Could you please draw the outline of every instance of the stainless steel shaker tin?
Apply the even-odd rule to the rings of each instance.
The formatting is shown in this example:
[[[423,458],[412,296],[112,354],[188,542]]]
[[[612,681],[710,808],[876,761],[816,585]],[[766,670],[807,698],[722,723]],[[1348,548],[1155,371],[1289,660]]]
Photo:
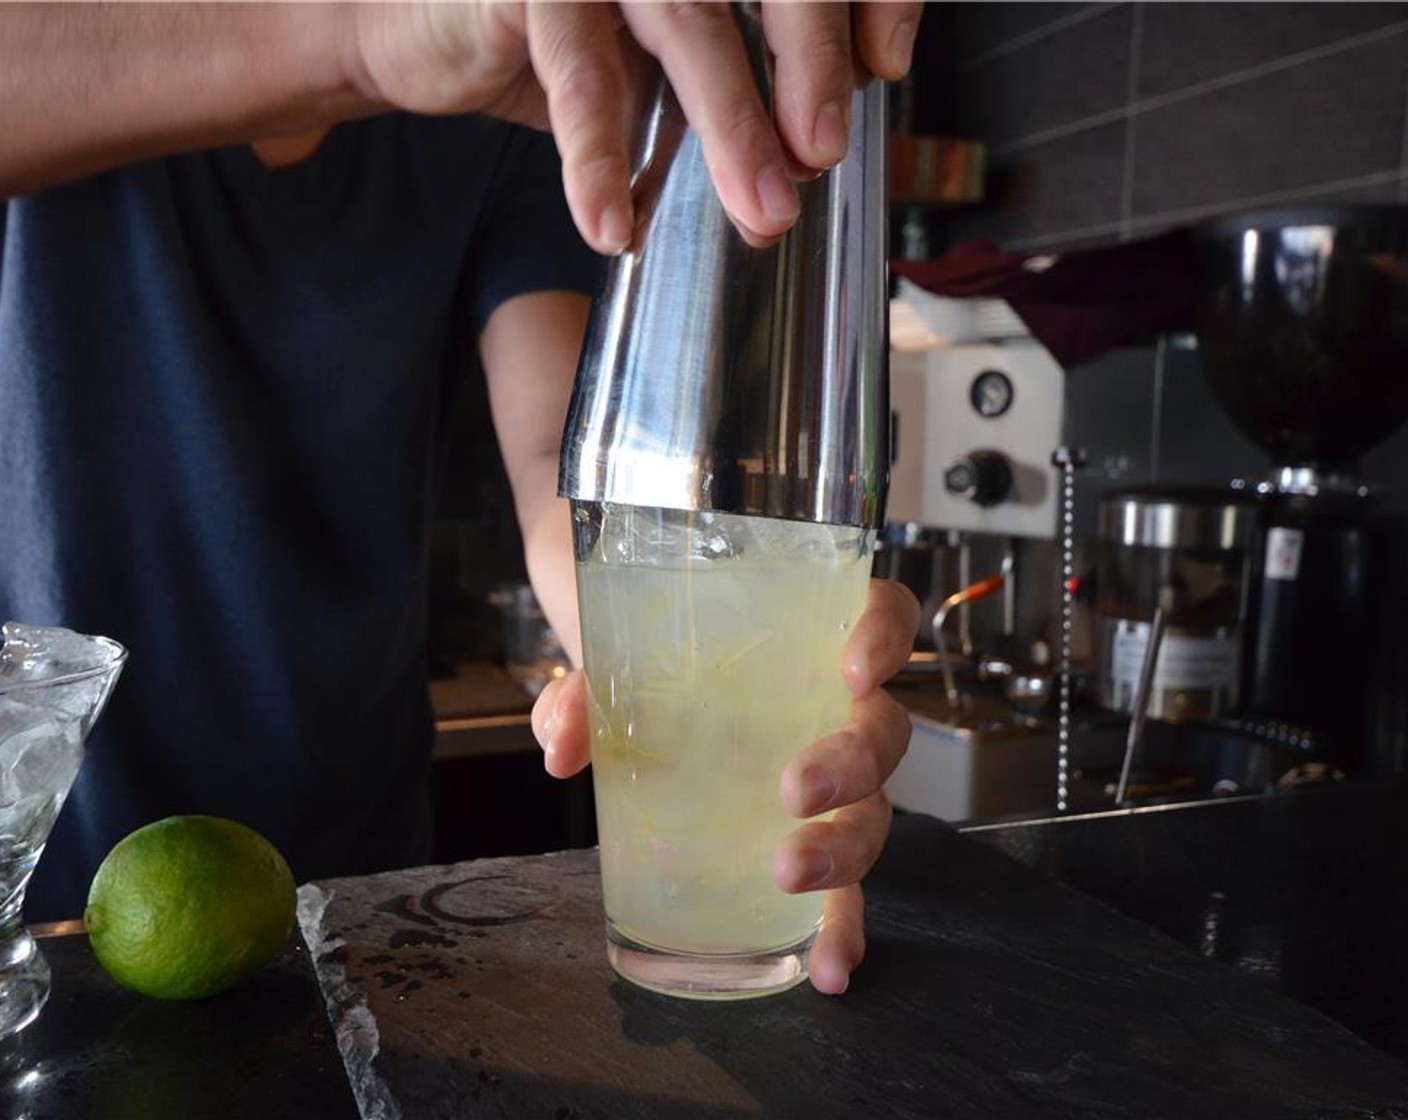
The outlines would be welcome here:
[[[632,246],[609,264],[604,286],[592,309],[564,436],[558,492],[573,499],[878,527],[882,524],[889,465],[886,128],[885,85],[875,79],[853,96],[851,143],[843,162],[801,188],[802,215],[778,245],[761,250],[749,246],[728,220],[708,175],[698,137],[687,124],[666,82],[650,108],[635,186],[637,225]],[[756,15],[744,8],[738,18],[767,102],[766,48]]]

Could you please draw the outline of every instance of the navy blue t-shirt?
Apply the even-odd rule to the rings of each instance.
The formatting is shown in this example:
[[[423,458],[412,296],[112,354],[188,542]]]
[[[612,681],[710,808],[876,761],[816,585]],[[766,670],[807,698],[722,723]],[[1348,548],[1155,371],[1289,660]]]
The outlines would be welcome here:
[[[423,862],[430,852],[427,789],[433,727],[425,688],[427,543],[448,404],[460,378],[477,372],[477,333],[499,302],[528,290],[591,290],[598,264],[576,235],[562,199],[559,162],[548,137],[479,117],[422,118],[399,114],[336,127],[308,163],[271,173],[246,146],[154,160],[0,204],[0,617],[109,635],[129,646],[129,661],[31,885],[25,917],[34,922],[80,914],[96,864],[127,831],[171,813],[208,813],[239,819],[264,833],[286,854],[299,880]]]

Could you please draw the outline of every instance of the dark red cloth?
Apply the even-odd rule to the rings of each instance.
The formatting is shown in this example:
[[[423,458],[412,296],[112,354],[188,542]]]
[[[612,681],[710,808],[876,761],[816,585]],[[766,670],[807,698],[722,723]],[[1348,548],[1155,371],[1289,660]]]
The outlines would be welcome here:
[[[1113,348],[1152,339],[1161,333],[1192,331],[1197,263],[1191,236],[1186,229],[1179,229],[1145,240],[1048,256],[1025,256],[1001,250],[988,242],[963,242],[941,258],[929,261],[893,261],[892,272],[935,294],[951,297],[994,297],[1006,300],[1039,342],[1067,369]]]

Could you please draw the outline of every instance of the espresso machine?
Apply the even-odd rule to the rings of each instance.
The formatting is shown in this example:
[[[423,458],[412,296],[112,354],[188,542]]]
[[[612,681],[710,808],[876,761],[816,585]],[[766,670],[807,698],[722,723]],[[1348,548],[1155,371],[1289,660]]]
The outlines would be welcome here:
[[[911,697],[931,718],[971,736],[1022,724],[1025,708],[1042,708],[1049,666],[1034,666],[1030,642],[1018,630],[1024,596],[1036,590],[1020,584],[1028,542],[1045,543],[1057,537],[1059,478],[1050,458],[1061,437],[1066,374],[1050,353],[1024,330],[1000,339],[980,339],[891,354],[892,458],[887,533],[876,572],[906,582],[922,601],[922,621],[909,678],[922,686],[926,671],[937,686],[931,697]]]

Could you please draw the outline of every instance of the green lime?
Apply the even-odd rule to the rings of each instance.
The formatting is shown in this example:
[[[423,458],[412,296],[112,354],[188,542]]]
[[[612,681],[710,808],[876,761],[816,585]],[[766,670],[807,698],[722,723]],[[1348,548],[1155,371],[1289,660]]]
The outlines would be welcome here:
[[[225,991],[262,969],[286,943],[294,920],[295,886],[289,867],[276,848],[259,833],[237,822],[209,816],[174,816],[142,827],[119,842],[102,862],[92,882],[84,918],[93,951],[107,972],[121,985],[149,996],[170,999],[198,999]]]

